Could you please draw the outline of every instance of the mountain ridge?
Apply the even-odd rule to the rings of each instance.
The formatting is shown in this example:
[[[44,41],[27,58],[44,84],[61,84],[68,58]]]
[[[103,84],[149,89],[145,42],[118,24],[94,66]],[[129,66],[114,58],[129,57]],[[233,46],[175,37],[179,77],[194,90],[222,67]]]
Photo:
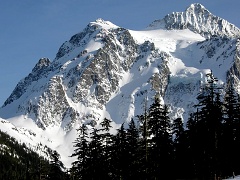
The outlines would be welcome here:
[[[141,43],[136,42],[140,33],[122,28],[102,19],[98,19],[94,22],[89,23],[83,31],[74,35],[59,48],[55,59],[51,62],[46,58],[41,58],[32,71],[27,77],[20,81],[8,99],[4,103],[3,108],[22,97],[30,88],[32,92],[38,92],[38,89],[47,90],[48,93],[42,93],[39,98],[31,99],[25,105],[18,107],[19,113],[22,109],[27,114],[31,114],[37,118],[36,122],[42,127],[52,117],[43,115],[48,112],[43,113],[39,108],[49,103],[48,109],[58,112],[54,116],[62,115],[58,120],[59,125],[65,117],[73,123],[73,119],[80,119],[80,113],[69,104],[81,102],[85,105],[89,103],[96,107],[101,109],[110,98],[112,93],[117,93],[120,82],[125,73],[130,70],[132,65],[140,59],[143,59],[146,54],[155,52],[155,56],[161,56],[162,52],[169,53],[166,58],[172,58],[172,53],[173,49],[168,50],[155,43],[159,40],[163,43],[169,43],[162,37],[158,34],[165,34],[170,32],[158,30],[155,34],[149,27],[145,33],[153,37],[149,38],[153,40],[155,35],[159,39],[151,42],[147,36]],[[205,7],[198,3],[190,5],[184,13],[172,13],[177,15],[181,14],[181,18],[180,24],[188,23],[188,16],[211,16],[210,19],[214,18],[222,22],[222,19],[218,18],[210,13]],[[210,30],[207,39],[217,39],[214,41],[224,41],[220,38],[225,38],[225,42],[230,38],[234,38],[235,34],[225,34],[213,34]],[[212,58],[216,47],[209,44],[208,46],[202,45],[200,48],[204,50],[208,57],[201,56],[200,65],[204,58]],[[187,26],[173,25],[171,21],[168,25],[171,29],[182,30],[187,29],[194,31]],[[178,33],[172,30],[173,33],[167,34],[171,37],[175,36],[172,41],[177,41],[169,45],[170,47],[176,43],[178,46],[178,38],[174,33],[182,36],[182,32]],[[51,101],[57,100],[61,100],[63,104],[56,107],[51,106]],[[206,23],[201,18],[192,18],[198,24],[200,19],[203,27]],[[49,83],[38,85],[43,78]],[[166,17],[171,19],[172,15],[167,15],[163,20],[167,22]],[[97,66],[104,67],[104,71],[97,68]],[[201,31],[197,33],[206,38]],[[175,70],[170,70],[168,76]],[[91,100],[90,101],[85,98],[87,95]],[[89,88],[93,90],[89,95]],[[162,95],[165,94],[164,90],[161,90]],[[51,99],[53,94],[55,95],[54,99]],[[192,35],[195,39],[198,36]],[[114,72],[109,71],[109,69],[114,70]],[[99,77],[104,74],[104,78]],[[219,39],[214,37],[218,35]]]
[[[209,38],[215,35],[218,36],[236,37],[240,37],[240,30],[234,25],[221,18],[214,15],[202,5],[198,3],[194,3],[196,4],[192,4],[183,12],[176,12],[166,15],[163,19],[157,20],[156,20],[150,24],[147,28],[148,29],[163,28],[168,30],[175,29],[189,29],[194,32],[201,34],[204,38]]]
[[[4,104],[0,109],[0,116],[13,124],[20,129],[30,122],[36,125],[28,127],[34,131],[38,128],[39,135],[45,132],[50,136],[56,136],[60,133],[63,140],[47,144],[63,153],[63,143],[69,144],[69,139],[72,143],[76,134],[76,130],[83,122],[90,127],[97,128],[104,116],[115,121],[114,128],[118,128],[123,122],[127,122],[144,112],[145,101],[148,100],[147,106],[149,107],[156,94],[160,96],[162,102],[169,105],[171,119],[182,118],[185,122],[192,110],[201,87],[206,81],[205,75],[211,71],[219,78],[219,84],[226,85],[232,78],[236,89],[240,89],[240,60],[239,28],[213,15],[203,6],[199,4],[192,4],[185,12],[168,15],[162,20],[156,22],[150,27],[141,31],[136,31],[122,28],[110,22],[99,19],[90,23],[80,32],[74,35],[59,48],[55,58],[52,62],[47,58],[41,58],[36,64],[31,73],[20,81]],[[224,24],[228,29],[222,31],[218,28]],[[193,14],[196,18],[186,19]],[[212,27],[208,24],[214,19]],[[179,18],[183,21],[174,21]],[[70,147],[67,152],[72,151]],[[209,19],[204,18],[208,15]],[[166,27],[167,19],[169,22]],[[210,29],[206,30],[205,26]]]

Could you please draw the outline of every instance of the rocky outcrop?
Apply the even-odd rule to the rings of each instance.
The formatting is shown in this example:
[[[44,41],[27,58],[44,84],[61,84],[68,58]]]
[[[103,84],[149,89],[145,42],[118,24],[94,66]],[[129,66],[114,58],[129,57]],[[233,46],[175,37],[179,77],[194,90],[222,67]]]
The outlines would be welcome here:
[[[171,117],[186,117],[194,103],[194,99],[201,85],[204,81],[204,73],[210,68],[214,68],[214,72],[220,71],[221,79],[228,70],[228,77],[234,76],[239,84],[240,73],[239,52],[239,43],[236,38],[239,32],[238,28],[213,15],[200,4],[193,4],[184,13],[175,13],[168,15],[162,20],[154,22],[148,29],[160,27],[167,29],[189,29],[207,38],[203,38],[199,35],[191,34],[190,40],[175,38],[178,34],[174,30],[170,34],[166,31],[148,31],[136,32],[116,26],[110,22],[99,19],[94,22],[89,23],[83,31],[73,36],[60,47],[53,62],[46,58],[41,58],[29,75],[18,83],[15,89],[0,110],[0,115],[4,118],[10,118],[16,115],[21,115],[32,118],[40,128],[45,129],[49,127],[56,126],[68,131],[77,123],[84,123],[94,126],[106,115],[117,119],[116,123],[122,123],[142,113],[143,103],[148,99],[150,104],[156,94],[160,95],[163,100],[171,106]],[[174,37],[164,37],[167,33]],[[156,32],[163,33],[159,38]],[[6,115],[8,111],[12,112]]]
[[[156,20],[149,25],[148,28],[149,29],[163,28],[168,30],[175,29],[181,30],[182,29],[188,29],[192,31],[200,34],[204,37],[209,38],[215,35],[215,36],[219,36],[224,37],[222,36],[233,37],[240,37],[240,30],[234,25],[223,19],[212,14],[202,5],[198,3],[196,3],[187,8],[185,12],[175,12],[171,14],[169,14],[162,19],[160,20]]]
[[[31,88],[32,83],[35,83],[44,76],[44,74],[50,69],[48,69],[51,63],[49,59],[47,58],[41,58],[35,66],[30,74],[18,83],[17,85],[10,96],[9,97],[4,103],[3,107],[9,104],[18,99],[25,93],[27,89]]]
[[[227,72],[227,84],[231,84],[231,83],[235,85],[235,86],[239,86],[240,82],[240,39],[237,39],[235,52],[234,60],[233,64],[229,70]],[[238,89],[237,87],[236,89]]]

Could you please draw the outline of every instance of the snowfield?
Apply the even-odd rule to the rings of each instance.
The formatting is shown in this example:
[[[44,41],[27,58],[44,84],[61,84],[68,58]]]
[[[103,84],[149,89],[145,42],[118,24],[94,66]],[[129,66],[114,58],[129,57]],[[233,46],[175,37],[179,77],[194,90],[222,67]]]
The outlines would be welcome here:
[[[224,22],[224,26],[229,26],[228,31],[219,34],[230,33],[229,37],[214,36],[209,39],[202,33],[204,29],[200,23],[211,23],[208,19],[200,18],[194,14],[195,24],[198,29],[187,28],[183,29],[167,29],[162,21],[155,21],[150,28],[140,31],[122,29],[108,21],[99,19],[89,24],[83,33],[76,34],[73,38],[62,45],[55,60],[49,65],[43,64],[39,63],[39,69],[21,82],[18,90],[10,99],[7,104],[0,109],[0,130],[33,148],[40,154],[47,157],[43,150],[45,145],[60,153],[62,161],[68,169],[74,159],[69,157],[74,151],[73,143],[77,136],[77,128],[83,123],[94,122],[97,129],[102,119],[106,117],[114,121],[112,133],[124,122],[128,122],[144,111],[145,99],[149,100],[147,105],[149,107],[157,90],[161,93],[163,103],[169,105],[171,120],[181,117],[186,122],[189,113],[193,111],[193,106],[196,102],[196,97],[200,90],[201,85],[207,81],[205,75],[211,71],[219,80],[219,84],[225,84],[227,72],[233,65],[235,59],[239,58],[237,55],[239,43],[234,37],[235,33],[233,25]],[[102,57],[100,53],[104,54],[106,62],[114,62],[110,64],[103,62],[104,67],[110,67],[106,70],[97,64],[101,61],[95,57]],[[109,53],[105,54],[101,51],[107,45],[116,49],[112,52],[113,48],[109,48]],[[209,29],[209,33],[214,34],[217,28],[215,23],[213,29]],[[133,56],[136,60],[131,64],[127,64]],[[111,87],[114,80],[118,81],[116,87]],[[176,26],[180,17],[173,20]],[[104,79],[98,78],[105,74],[108,78]],[[40,123],[44,124],[47,128],[40,128]],[[186,13],[197,13],[191,11],[192,6]],[[102,89],[107,90],[105,94],[100,93]],[[235,32],[240,32],[237,28]],[[128,42],[132,38],[133,42]],[[213,26],[205,26],[210,28]],[[121,60],[120,64],[117,60]]]
[[[67,168],[71,167],[71,164],[73,160],[70,156],[73,152],[73,143],[71,143],[75,140],[77,131],[74,129],[70,132],[67,133],[63,131],[63,129],[55,127],[50,128],[46,130],[43,130],[36,126],[32,119],[26,119],[23,117],[17,117],[8,120],[0,119],[0,130],[8,134],[17,140],[21,143],[24,143],[33,150],[50,160],[48,155],[46,151],[45,145],[50,148],[58,151],[58,152],[61,156],[61,160]]]
[[[189,30],[160,30],[130,31],[131,35],[138,44],[142,44],[146,41],[152,42],[159,51],[168,53],[171,57],[167,63],[171,73],[168,88],[165,99],[166,103],[172,105],[172,114],[176,114],[173,116],[184,116],[185,108],[182,104],[181,95],[176,91],[170,90],[181,83],[194,85],[198,81],[204,81],[204,75],[210,71],[209,67],[209,63],[201,63],[196,60],[204,53],[196,44],[205,40],[206,39],[198,34],[194,33]],[[129,121],[133,117],[141,113],[143,105],[142,106],[143,99],[135,99],[136,94],[140,91],[146,90],[150,88],[150,84],[146,83],[152,74],[160,72],[157,66],[159,65],[159,60],[144,59],[135,63],[128,73],[123,74],[122,79],[120,83],[119,90],[116,94],[111,97],[103,110],[94,110],[100,114],[100,119],[105,117],[113,119],[116,124],[116,129],[125,120]],[[20,141],[35,147],[40,143],[58,151],[61,154],[62,160],[67,167],[70,167],[72,160],[69,156],[73,153],[73,142],[77,135],[75,128],[68,132],[57,126],[49,127],[45,130],[40,129],[36,124],[33,119],[21,115],[5,120],[1,119],[1,124],[0,129],[5,132],[6,132]],[[80,109],[85,113],[91,113],[93,109],[80,104],[74,103],[68,95],[68,103],[75,109]],[[88,45],[89,53],[101,47],[101,45],[97,42],[90,41]],[[218,66],[214,65],[211,66],[213,73],[218,72],[218,77],[223,77],[225,72],[220,70]],[[142,61],[150,62],[149,67],[143,67],[139,72],[139,68],[143,64]],[[195,97],[185,94],[182,98],[184,99],[187,97],[189,102],[194,102],[194,99],[189,99]],[[221,67],[221,69],[229,69],[229,63],[224,63],[227,65]],[[196,94],[198,90],[194,87],[192,87],[195,92],[191,93]],[[1,112],[1,114],[12,114],[12,112]],[[74,126],[77,128],[80,122],[77,122]],[[116,111],[116,106],[119,109]],[[195,67],[201,67],[198,69]]]

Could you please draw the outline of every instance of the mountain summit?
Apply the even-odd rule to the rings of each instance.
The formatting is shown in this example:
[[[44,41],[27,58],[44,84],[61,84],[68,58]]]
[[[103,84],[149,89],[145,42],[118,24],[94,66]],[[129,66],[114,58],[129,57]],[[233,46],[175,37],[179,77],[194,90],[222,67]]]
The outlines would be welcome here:
[[[101,19],[89,23],[83,31],[74,35],[60,47],[55,59],[51,62],[48,58],[41,58],[29,75],[20,81],[1,109],[0,113],[3,118],[10,118],[16,116],[23,115],[30,118],[44,129],[50,126],[58,126],[70,130],[78,120],[95,121],[106,116],[121,123],[128,120],[141,112],[142,101],[145,96],[152,96],[157,92],[164,99],[169,93],[173,80],[179,79],[179,83],[183,85],[183,81],[193,86],[189,80],[201,73],[202,69],[213,69],[217,74],[221,74],[222,82],[226,81],[226,73],[236,58],[236,53],[238,45],[237,40],[240,30],[235,26],[220,18],[213,15],[203,6],[199,3],[190,5],[185,12],[180,12],[169,14],[162,19],[153,22],[146,31],[133,31],[119,27],[108,21]],[[116,113],[111,108],[120,110]],[[190,93],[193,93],[191,88]]]
[[[149,106],[157,94],[163,102],[169,105],[171,119],[181,118],[186,121],[196,101],[196,97],[202,85],[206,82],[205,74],[212,71],[222,85],[227,84],[233,79],[235,88],[240,87],[240,68],[239,64],[240,54],[239,29],[232,24],[223,19],[213,15],[203,6],[199,4],[192,4],[186,11],[169,14],[162,19],[154,21],[146,30],[140,31],[129,30],[100,19],[90,23],[80,32],[74,35],[59,48],[55,58],[52,62],[47,58],[41,58],[28,76],[22,79],[15,88],[0,110],[0,116],[14,124],[23,137],[30,137],[32,143],[39,140],[60,151],[63,156],[67,149],[63,144],[71,144],[76,136],[76,130],[82,122],[96,129],[105,117],[113,120],[115,129],[121,124],[143,113],[145,106]],[[0,128],[7,129],[18,138],[15,131],[6,121],[2,121]],[[25,133],[25,129],[20,129],[26,127],[31,129],[30,133]]]
[[[202,5],[198,3],[194,3],[196,4],[192,4],[184,11],[186,12],[175,12],[171,14],[169,14],[162,19],[160,20],[156,20],[148,26],[148,29],[156,29],[161,28],[169,30],[176,29],[188,29],[196,33],[200,33],[203,37],[208,38],[212,37],[214,35],[219,36],[236,37],[240,37],[240,31],[237,27],[223,19],[212,14]]]

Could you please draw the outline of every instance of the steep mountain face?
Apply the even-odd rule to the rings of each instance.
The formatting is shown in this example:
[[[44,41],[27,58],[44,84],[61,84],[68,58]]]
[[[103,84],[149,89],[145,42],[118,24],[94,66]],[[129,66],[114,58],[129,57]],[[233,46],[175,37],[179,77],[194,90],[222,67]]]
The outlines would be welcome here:
[[[172,119],[181,117],[186,121],[195,102],[201,86],[205,81],[205,74],[212,70],[214,75],[218,78],[223,85],[231,81],[240,90],[240,42],[239,38],[240,31],[237,27],[220,18],[213,15],[200,4],[192,4],[185,12],[168,14],[164,19],[155,21],[142,31],[135,31],[122,28],[102,19],[98,19],[94,22],[89,23],[83,31],[73,36],[60,47],[55,59],[51,62],[48,58],[40,59],[30,74],[19,82],[0,110],[0,117],[8,120],[21,129],[31,121],[40,129],[36,139],[57,136],[60,132],[62,140],[57,143],[50,140],[41,142],[46,143],[54,149],[60,148],[60,152],[67,152],[63,143],[73,142],[76,135],[75,129],[82,123],[97,127],[104,117],[112,119],[117,127],[122,123],[142,113],[147,99],[149,107],[156,94],[160,96],[163,102],[169,105]],[[36,126],[29,126],[32,131],[36,130]]]
[[[220,36],[235,37],[239,37],[240,31],[237,27],[223,19],[212,14],[208,11],[205,7],[198,3],[196,3],[187,8],[185,12],[175,12],[171,14],[169,14],[162,19],[160,20],[156,20],[152,23],[150,24],[148,28],[150,29],[163,28],[170,30],[175,29],[188,29],[192,31],[200,34],[206,38],[209,38],[213,36],[213,35]]]
[[[48,58],[41,58],[32,71],[27,77],[20,81],[10,96],[3,105],[3,109],[8,109],[15,104],[15,108],[10,108],[19,114],[30,117],[43,129],[49,126],[60,126],[65,129],[71,129],[73,123],[79,120],[97,119],[101,118],[101,111],[104,111],[105,105],[112,97],[119,92],[121,87],[124,83],[128,83],[124,78],[129,72],[134,63],[147,57],[158,59],[158,65],[161,73],[148,75],[146,80],[150,83],[153,90],[159,91],[163,94],[167,84],[169,72],[165,62],[168,57],[168,55],[156,49],[153,43],[146,41],[141,44],[137,44],[128,30],[116,26],[109,22],[99,19],[95,22],[91,23],[80,33],[75,35],[61,46],[54,61],[51,64]],[[8,114],[2,116],[8,119]],[[161,78],[162,82],[158,83]],[[139,86],[143,85],[140,82]]]

